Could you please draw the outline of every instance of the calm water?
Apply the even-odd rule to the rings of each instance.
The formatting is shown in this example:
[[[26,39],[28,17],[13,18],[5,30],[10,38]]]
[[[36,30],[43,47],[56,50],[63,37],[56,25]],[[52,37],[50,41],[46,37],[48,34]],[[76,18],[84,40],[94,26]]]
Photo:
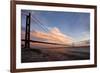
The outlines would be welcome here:
[[[60,47],[56,48],[58,47],[55,47],[51,48],[27,48],[29,49],[22,48],[21,53],[21,58],[22,56],[21,61],[24,62],[39,62],[54,61],[62,61],[67,60],[65,61],[70,60],[85,60],[90,59],[90,48],[89,47],[83,48],[70,48]]]

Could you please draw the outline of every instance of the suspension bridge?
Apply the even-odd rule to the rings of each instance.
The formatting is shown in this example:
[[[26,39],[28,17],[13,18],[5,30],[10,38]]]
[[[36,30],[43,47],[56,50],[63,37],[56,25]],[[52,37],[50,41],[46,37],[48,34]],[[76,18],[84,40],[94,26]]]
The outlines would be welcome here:
[[[40,30],[42,31],[48,33],[49,29],[48,26],[46,26],[46,24],[42,23],[38,17],[35,16],[33,18],[32,13],[28,13],[27,15],[26,13],[21,13],[26,16],[26,26],[25,26],[25,39],[21,39],[21,41],[24,41],[25,42],[25,48],[30,48],[30,42],[35,42],[35,43],[51,44],[51,45],[61,45],[61,46],[69,46],[65,44],[59,44],[59,43],[44,42],[44,41],[32,40],[32,39],[30,39],[31,25],[38,26],[36,28],[38,28],[39,27]],[[33,28],[32,31],[34,31],[35,32],[35,30]],[[34,24],[34,23],[37,23],[37,24]],[[57,39],[60,40],[60,39]],[[32,23],[33,22],[33,24]],[[37,24],[39,24],[37,25]]]

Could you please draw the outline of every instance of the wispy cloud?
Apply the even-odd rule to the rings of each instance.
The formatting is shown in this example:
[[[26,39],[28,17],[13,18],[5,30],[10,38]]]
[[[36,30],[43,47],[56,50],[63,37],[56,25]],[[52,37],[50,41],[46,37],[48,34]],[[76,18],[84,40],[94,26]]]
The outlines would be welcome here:
[[[38,39],[42,39],[46,41],[47,42],[57,43],[64,44],[69,44],[73,42],[73,39],[69,36],[65,35],[56,27],[55,27],[51,29],[48,33],[36,31],[37,32],[31,32],[31,37],[34,37]]]
[[[23,31],[21,31],[21,39],[25,39],[25,32]]]
[[[90,40],[90,33],[88,32],[82,32],[80,36],[81,37],[76,38],[74,42],[77,42]]]

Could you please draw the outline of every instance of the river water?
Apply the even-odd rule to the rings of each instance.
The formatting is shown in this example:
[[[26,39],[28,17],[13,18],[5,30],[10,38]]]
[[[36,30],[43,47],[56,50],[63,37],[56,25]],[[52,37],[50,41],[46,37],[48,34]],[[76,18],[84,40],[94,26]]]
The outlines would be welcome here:
[[[78,48],[74,48],[60,47],[56,47],[48,48],[50,47],[43,48],[37,47],[39,48],[34,47],[36,48],[27,48],[29,49],[22,48],[21,53],[21,58],[22,56],[21,61],[24,62],[40,62],[55,61],[63,61],[67,60],[65,61],[70,60],[85,60],[90,59],[90,48],[88,47],[84,48],[86,47],[82,48],[83,47]]]

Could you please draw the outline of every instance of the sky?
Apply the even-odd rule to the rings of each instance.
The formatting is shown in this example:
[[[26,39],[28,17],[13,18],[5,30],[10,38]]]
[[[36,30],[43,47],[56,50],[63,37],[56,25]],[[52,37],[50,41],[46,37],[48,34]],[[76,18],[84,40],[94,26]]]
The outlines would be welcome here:
[[[89,40],[90,34],[90,15],[89,13],[71,12],[62,12],[58,11],[60,12],[52,11],[47,11],[31,10],[21,10],[21,23],[22,37],[26,37],[24,36],[25,34],[26,18],[26,14],[27,16],[30,12],[31,14],[31,39],[39,40],[48,42],[61,43],[68,43],[66,42],[70,43],[74,41]]]

